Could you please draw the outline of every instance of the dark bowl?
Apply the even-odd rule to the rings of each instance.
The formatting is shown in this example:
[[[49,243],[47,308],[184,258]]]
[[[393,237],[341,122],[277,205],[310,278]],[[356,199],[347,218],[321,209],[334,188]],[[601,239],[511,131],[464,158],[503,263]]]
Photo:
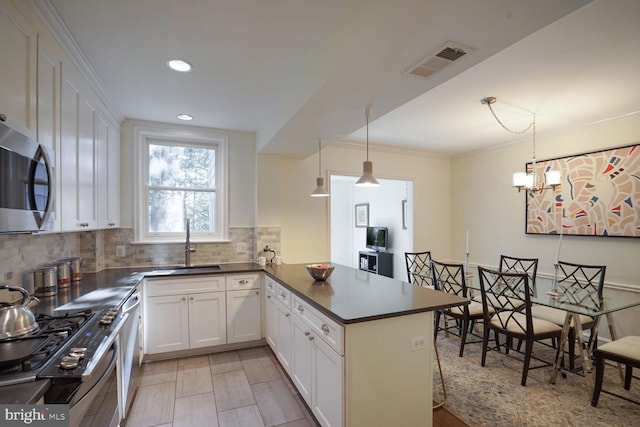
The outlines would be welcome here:
[[[332,273],[335,268],[332,264],[311,264],[306,266],[307,270],[312,277],[317,281],[323,281],[327,279]]]

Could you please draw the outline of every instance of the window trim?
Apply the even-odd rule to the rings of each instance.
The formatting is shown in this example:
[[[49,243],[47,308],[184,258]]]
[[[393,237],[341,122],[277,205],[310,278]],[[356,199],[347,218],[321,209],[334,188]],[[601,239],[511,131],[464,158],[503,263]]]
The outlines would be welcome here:
[[[169,243],[184,242],[184,233],[165,233],[158,235],[148,233],[148,201],[145,189],[148,183],[148,169],[149,165],[148,146],[155,141],[164,141],[196,146],[217,146],[216,161],[216,233],[191,233],[191,241],[196,242],[217,242],[228,241],[228,165],[228,141],[227,136],[218,132],[199,129],[188,130],[182,128],[167,126],[148,126],[136,125],[134,129],[134,164],[136,168],[133,175],[134,183],[134,234],[136,243]]]

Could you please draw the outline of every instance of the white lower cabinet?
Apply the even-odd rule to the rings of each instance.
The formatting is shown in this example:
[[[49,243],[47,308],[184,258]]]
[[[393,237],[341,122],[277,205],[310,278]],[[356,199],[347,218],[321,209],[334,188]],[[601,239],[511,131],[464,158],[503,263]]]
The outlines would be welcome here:
[[[337,353],[321,339],[316,339],[313,341],[312,366],[313,377],[312,384],[312,399],[310,405],[314,414],[323,426],[343,426],[343,399],[344,395],[343,391],[344,377],[344,357]]]
[[[277,306],[278,303],[275,297],[275,289],[271,290],[268,285],[269,278],[265,278],[265,286],[263,310],[264,310],[264,336],[268,344],[275,353],[277,346],[277,321],[278,317]]]
[[[279,361],[287,373],[291,373],[292,345],[292,319],[291,310],[282,304],[276,304],[277,318],[277,348],[275,349],[275,353]]]
[[[258,340],[262,337],[261,306],[261,289],[257,288],[242,290],[227,290],[226,296],[227,306],[227,337],[228,343],[234,343]]]
[[[290,375],[296,387],[322,426],[334,427],[343,425],[344,370],[344,357],[337,352],[342,349],[342,328],[294,296],[293,302],[294,308],[292,340],[292,363]]]
[[[226,304],[224,288],[224,276],[199,276],[190,278],[181,277],[145,279],[144,290],[144,354],[150,354],[212,346],[226,343]]]
[[[144,341],[145,353],[150,354],[189,349],[189,331],[188,308],[185,295],[170,295],[166,296],[147,297],[145,302]]]
[[[322,426],[337,427],[344,425],[344,390],[345,386],[344,373],[344,332],[342,327],[291,293],[289,289],[269,277],[265,277],[265,295],[264,299],[265,321],[265,335],[267,342],[272,348],[280,363],[291,378],[300,394]]]
[[[225,292],[209,292],[209,293],[188,294],[189,302],[189,348],[198,348],[224,344],[226,343],[226,339]]]
[[[275,291],[275,298],[277,299],[276,308],[276,325],[275,330],[277,347],[273,349],[280,363],[287,373],[291,376],[292,356],[292,333],[293,329],[291,306],[291,295],[290,291],[279,284],[276,284]]]

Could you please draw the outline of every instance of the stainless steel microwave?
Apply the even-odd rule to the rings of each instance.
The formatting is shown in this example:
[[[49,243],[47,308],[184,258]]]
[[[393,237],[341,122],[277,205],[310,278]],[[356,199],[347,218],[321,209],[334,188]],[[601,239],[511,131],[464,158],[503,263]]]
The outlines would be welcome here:
[[[0,122],[0,233],[25,232],[54,229],[54,181],[53,168],[54,154],[52,150]]]

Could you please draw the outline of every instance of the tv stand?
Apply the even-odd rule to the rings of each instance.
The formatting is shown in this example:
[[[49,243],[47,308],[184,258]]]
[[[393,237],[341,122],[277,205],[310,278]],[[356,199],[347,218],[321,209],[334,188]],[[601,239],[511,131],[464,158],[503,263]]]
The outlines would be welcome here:
[[[393,277],[393,254],[389,252],[361,251],[359,253],[359,260],[358,265],[360,270],[366,271],[377,274],[389,277]]]

